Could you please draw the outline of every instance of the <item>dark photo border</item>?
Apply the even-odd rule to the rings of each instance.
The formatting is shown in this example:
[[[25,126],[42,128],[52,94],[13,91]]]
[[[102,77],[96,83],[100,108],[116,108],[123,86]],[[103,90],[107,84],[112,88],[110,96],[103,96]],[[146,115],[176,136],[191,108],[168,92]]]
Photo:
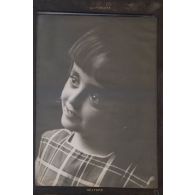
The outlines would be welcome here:
[[[106,195],[110,194],[115,195],[163,195],[163,4],[162,0],[119,0],[121,1],[113,0],[71,0],[67,1],[63,0],[34,0],[33,17],[33,86],[33,131],[33,187],[34,195],[86,195],[97,194]],[[36,148],[36,88],[36,49],[37,31],[36,27],[37,21],[37,16],[39,12],[46,13],[63,13],[77,15],[98,15],[121,16],[155,16],[157,19],[157,153],[158,175],[158,188],[154,189],[126,188],[109,188],[105,187],[101,188],[81,187],[40,187],[35,185],[35,170]]]

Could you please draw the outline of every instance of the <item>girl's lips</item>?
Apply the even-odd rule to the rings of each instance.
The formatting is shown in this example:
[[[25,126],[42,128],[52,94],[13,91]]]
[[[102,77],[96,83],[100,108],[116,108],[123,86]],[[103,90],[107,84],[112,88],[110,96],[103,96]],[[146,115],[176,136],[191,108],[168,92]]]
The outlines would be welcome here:
[[[74,111],[67,107],[67,105],[65,105],[64,108],[65,115],[69,118],[78,118],[78,116],[75,111]]]

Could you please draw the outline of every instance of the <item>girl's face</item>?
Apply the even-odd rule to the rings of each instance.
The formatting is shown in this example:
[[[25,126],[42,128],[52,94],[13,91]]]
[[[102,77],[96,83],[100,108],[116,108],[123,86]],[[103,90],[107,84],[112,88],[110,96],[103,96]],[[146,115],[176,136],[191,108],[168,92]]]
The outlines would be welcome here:
[[[123,114],[121,104],[122,103],[111,98],[108,91],[94,79],[92,75],[87,74],[78,66],[74,63],[72,70],[68,79],[64,87],[61,95],[62,105],[62,114],[61,123],[65,128],[79,132],[83,136],[92,140],[101,139],[109,139],[117,136],[123,124],[121,120]]]

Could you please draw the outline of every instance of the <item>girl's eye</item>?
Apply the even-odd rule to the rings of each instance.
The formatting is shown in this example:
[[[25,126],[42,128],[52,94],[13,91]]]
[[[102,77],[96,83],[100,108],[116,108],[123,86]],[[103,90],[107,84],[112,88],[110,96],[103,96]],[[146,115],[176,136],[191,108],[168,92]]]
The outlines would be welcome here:
[[[77,88],[79,85],[79,80],[77,76],[75,75],[71,75],[69,79],[70,79],[70,83],[73,88]]]
[[[101,104],[100,103],[100,96],[97,94],[92,94],[89,96],[89,100],[90,100],[92,104],[97,105]]]

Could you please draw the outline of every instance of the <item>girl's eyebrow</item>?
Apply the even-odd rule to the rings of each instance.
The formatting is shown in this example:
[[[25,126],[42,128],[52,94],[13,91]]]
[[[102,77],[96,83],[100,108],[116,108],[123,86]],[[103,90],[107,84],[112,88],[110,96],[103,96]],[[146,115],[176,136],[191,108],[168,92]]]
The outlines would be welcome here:
[[[90,84],[89,87],[92,91],[97,91],[95,92],[103,94],[107,91],[103,86],[93,85],[95,84]]]
[[[80,77],[79,73],[77,71],[73,70],[72,69],[71,74],[77,75],[76,76]]]

